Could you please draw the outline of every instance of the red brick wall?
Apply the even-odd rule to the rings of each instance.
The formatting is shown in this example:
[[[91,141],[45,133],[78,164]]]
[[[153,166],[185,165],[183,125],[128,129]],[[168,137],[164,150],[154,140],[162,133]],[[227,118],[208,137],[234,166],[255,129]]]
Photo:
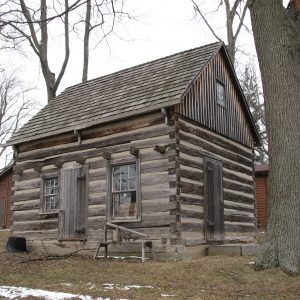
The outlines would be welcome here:
[[[11,224],[11,197],[12,177],[13,171],[11,167],[11,170],[7,171],[0,179],[0,201],[4,201],[4,209],[3,224],[0,224],[0,229],[1,227],[5,228],[9,228]]]
[[[267,175],[262,175],[260,176],[256,176],[255,181],[256,179],[256,197],[257,217],[257,225],[259,229],[265,229],[267,224]]]

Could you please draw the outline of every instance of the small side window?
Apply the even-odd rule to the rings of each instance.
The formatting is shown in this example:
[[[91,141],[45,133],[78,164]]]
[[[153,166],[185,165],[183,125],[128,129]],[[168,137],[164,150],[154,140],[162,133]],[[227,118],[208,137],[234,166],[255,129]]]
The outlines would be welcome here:
[[[224,107],[225,107],[225,85],[219,81],[216,81],[216,99],[218,104]]]
[[[49,175],[43,175],[42,179],[41,202],[42,212],[57,212],[57,211],[59,207],[59,178],[58,174],[53,174]]]

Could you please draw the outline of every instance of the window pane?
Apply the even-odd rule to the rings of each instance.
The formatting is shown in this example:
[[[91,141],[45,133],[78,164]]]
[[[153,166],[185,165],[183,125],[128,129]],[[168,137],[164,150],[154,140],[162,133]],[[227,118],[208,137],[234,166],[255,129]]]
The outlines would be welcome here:
[[[121,179],[121,191],[127,191],[128,189],[128,165],[125,165],[120,167]]]
[[[136,177],[136,165],[135,164],[131,164],[130,166],[129,164],[129,178]]]
[[[216,82],[216,87],[217,99],[217,103],[223,106],[225,106],[225,89],[224,85],[219,82]]]
[[[112,180],[113,184],[112,189],[114,191],[120,191],[120,167],[113,167],[112,172]]]
[[[44,208],[46,211],[49,210],[53,210],[58,208],[59,193],[58,178],[59,177],[53,177],[55,178],[51,178],[45,179],[44,186]]]
[[[48,210],[57,209],[58,207],[58,197],[56,196],[46,196],[45,199],[45,209]]]
[[[133,192],[119,193],[113,194],[113,217],[116,218],[121,218],[136,217],[137,213],[136,198],[136,193],[134,190]]]
[[[136,188],[136,183],[135,185],[136,181],[135,178],[129,178],[128,182],[129,184],[129,190],[135,190]]]

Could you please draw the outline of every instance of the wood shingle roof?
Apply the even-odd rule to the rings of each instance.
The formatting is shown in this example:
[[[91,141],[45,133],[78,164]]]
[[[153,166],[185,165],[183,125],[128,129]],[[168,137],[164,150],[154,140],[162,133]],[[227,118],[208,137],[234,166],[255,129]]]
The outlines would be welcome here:
[[[16,133],[9,141],[10,144],[18,144],[24,142],[71,131],[78,130],[102,123],[131,116],[180,103],[181,97],[184,93],[192,81],[202,70],[213,55],[221,48],[223,44],[218,42],[182,52],[146,63],[140,65],[69,87],[54,99]]]

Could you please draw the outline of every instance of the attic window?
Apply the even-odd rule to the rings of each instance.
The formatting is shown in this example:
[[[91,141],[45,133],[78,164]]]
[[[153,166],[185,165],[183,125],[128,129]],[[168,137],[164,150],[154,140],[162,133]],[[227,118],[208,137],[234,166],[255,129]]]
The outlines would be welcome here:
[[[216,95],[217,103],[222,106],[225,107],[225,87],[224,83],[220,82],[221,81],[216,81]]]

